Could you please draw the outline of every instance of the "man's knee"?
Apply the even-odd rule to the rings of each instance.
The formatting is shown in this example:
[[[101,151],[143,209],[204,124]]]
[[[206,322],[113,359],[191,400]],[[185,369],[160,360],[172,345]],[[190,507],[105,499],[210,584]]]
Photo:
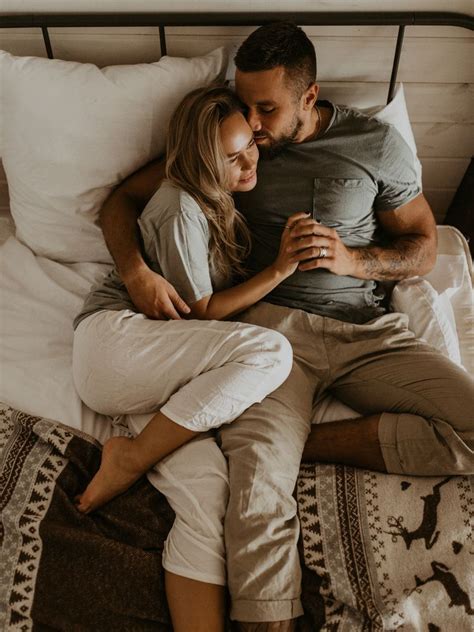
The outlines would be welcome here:
[[[456,430],[450,422],[440,419],[425,419],[421,416],[405,413],[398,414],[392,413],[383,413],[379,425],[379,440],[387,470],[391,473],[425,476],[458,475],[470,475],[474,473],[474,432],[469,430],[465,431]]]

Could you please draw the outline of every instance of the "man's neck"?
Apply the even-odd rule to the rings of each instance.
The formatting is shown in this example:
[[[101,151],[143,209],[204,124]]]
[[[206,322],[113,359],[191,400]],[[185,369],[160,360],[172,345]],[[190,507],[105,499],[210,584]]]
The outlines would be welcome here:
[[[311,117],[306,128],[302,130],[301,139],[299,139],[295,142],[310,142],[322,135],[329,125],[332,115],[332,110],[328,107],[315,105],[315,106],[311,111]]]

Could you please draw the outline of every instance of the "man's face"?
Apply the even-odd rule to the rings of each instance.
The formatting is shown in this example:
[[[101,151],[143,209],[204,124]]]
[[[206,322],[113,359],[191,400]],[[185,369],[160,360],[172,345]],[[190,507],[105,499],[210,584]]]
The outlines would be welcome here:
[[[247,108],[247,120],[254,133],[255,140],[263,157],[277,154],[279,149],[292,142],[298,142],[298,135],[303,125],[302,99],[297,98],[291,83],[286,80],[284,68],[280,66],[270,70],[255,72],[243,72],[237,69],[235,77],[236,91],[238,96]]]

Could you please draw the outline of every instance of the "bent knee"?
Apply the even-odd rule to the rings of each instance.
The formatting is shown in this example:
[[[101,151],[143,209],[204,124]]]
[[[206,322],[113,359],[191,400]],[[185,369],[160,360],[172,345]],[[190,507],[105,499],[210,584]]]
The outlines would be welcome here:
[[[426,419],[420,415],[408,413],[382,413],[379,425],[379,439],[388,473],[404,474],[420,476],[467,475],[474,473],[474,436],[471,430],[461,430],[447,420],[439,418]]]
[[[276,331],[270,330],[266,330],[263,336],[263,352],[265,356],[265,362],[269,364],[269,370],[271,374],[275,389],[282,384],[290,374],[293,362],[293,352],[291,344],[285,336]]]

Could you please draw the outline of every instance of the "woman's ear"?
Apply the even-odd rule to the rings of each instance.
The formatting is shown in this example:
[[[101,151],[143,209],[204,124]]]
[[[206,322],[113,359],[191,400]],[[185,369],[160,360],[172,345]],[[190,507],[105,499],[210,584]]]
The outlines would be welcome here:
[[[317,100],[319,92],[319,85],[316,83],[311,83],[303,95],[303,110],[312,110]]]

